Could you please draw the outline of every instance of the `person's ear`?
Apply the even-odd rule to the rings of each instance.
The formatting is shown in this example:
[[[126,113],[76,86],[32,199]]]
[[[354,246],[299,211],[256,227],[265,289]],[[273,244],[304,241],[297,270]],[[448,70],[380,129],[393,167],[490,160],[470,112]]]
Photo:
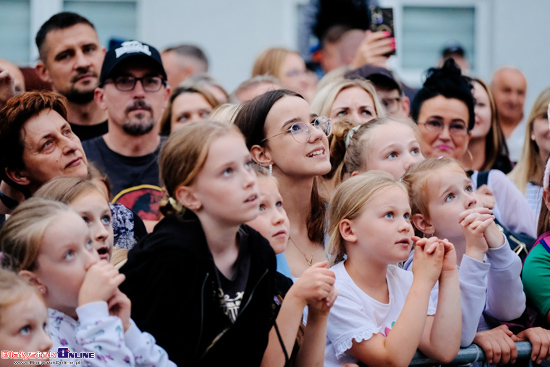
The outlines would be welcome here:
[[[348,219],[343,219],[339,224],[339,228],[340,234],[343,239],[348,242],[353,243],[357,242],[358,239],[353,227],[353,223]]]
[[[106,109],[107,111],[107,105],[106,105],[104,89],[99,87],[95,89],[94,94],[94,99],[99,108],[105,111]]]
[[[362,172],[360,172],[356,170],[357,171],[353,171],[351,174],[351,177],[355,176],[360,174]]]
[[[420,231],[425,234],[433,234],[435,233],[435,229],[433,225],[429,223],[429,221],[425,218],[426,217],[422,214],[417,213],[412,216],[412,221],[415,227]]]
[[[5,168],[5,173],[8,178],[15,183],[21,186],[26,186],[30,184],[31,183],[24,170],[19,170],[7,168]]]
[[[30,284],[36,288],[45,299],[48,290],[44,283],[41,280],[35,273],[28,270],[23,270],[19,271],[18,276],[22,277],[24,279]]]
[[[175,200],[182,205],[194,211],[200,210],[201,206],[201,202],[194,193],[193,187],[181,185],[175,189]]]
[[[39,60],[36,65],[35,68],[36,73],[41,80],[47,83],[52,83],[52,79],[47,68],[46,67],[43,61]]]
[[[410,102],[411,104],[409,97],[405,96],[407,95],[402,95],[401,100],[401,107],[403,112],[406,117],[410,116]]]
[[[543,191],[543,199],[546,206],[550,211],[550,190],[549,188],[545,188]]]
[[[252,157],[252,159],[260,165],[266,167],[274,163],[271,158],[270,152],[265,148],[260,146],[261,145],[253,145],[250,150],[250,153]]]

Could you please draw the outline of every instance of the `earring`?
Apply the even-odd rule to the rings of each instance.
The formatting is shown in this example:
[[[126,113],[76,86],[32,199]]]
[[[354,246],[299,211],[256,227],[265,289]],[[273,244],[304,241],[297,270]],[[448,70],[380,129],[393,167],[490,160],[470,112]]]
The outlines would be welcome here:
[[[533,134],[531,134],[531,140],[535,141],[533,140],[535,140],[535,135]]]
[[[272,176],[272,164],[270,164],[269,167],[269,175]]]

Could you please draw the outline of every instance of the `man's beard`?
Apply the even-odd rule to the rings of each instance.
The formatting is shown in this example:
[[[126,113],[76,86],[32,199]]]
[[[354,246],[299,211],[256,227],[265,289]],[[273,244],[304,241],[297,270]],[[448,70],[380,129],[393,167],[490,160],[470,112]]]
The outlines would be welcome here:
[[[94,89],[93,89],[89,91],[82,91],[78,90],[73,87],[68,92],[62,93],[67,99],[70,103],[71,102],[75,104],[82,105],[88,104],[94,100]]]
[[[154,121],[153,117],[138,116],[134,118],[126,118],[122,127],[125,132],[130,135],[135,136],[140,136],[144,135],[148,133],[153,129],[154,125]]]

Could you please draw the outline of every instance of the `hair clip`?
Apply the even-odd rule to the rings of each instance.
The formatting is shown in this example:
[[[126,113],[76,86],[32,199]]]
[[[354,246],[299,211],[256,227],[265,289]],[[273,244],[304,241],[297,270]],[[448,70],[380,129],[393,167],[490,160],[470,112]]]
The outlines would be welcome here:
[[[362,126],[360,125],[358,125],[348,131],[345,142],[345,146],[346,148],[349,146],[351,139],[356,131]]]

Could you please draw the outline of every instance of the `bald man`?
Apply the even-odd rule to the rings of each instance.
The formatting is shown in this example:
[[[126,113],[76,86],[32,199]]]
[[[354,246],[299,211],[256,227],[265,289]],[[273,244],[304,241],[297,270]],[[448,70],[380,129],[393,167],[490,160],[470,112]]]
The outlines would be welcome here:
[[[5,60],[0,59],[0,108],[4,106],[8,99],[17,94],[25,92],[25,86],[24,77],[20,69],[16,65],[9,62]]]
[[[491,90],[493,94],[497,108],[499,121],[503,132],[506,138],[508,147],[510,151],[510,157],[514,163],[518,161],[522,150],[525,126],[522,122],[524,115],[524,108],[527,86],[527,81],[524,75],[519,69],[511,67],[503,67],[496,70],[491,81]]]

